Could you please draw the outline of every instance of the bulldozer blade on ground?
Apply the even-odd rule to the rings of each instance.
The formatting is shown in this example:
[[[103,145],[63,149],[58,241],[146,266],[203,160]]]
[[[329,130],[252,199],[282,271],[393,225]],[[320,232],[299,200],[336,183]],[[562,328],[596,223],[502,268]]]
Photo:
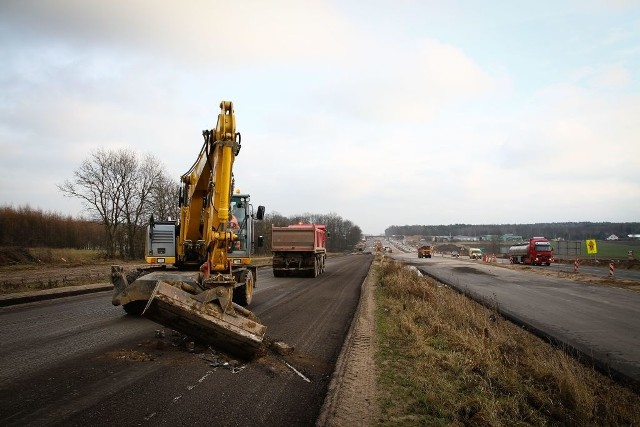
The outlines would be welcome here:
[[[112,300],[113,305],[122,305],[128,313],[137,315],[141,314],[154,290],[158,281],[163,281],[170,284],[187,284],[197,288],[199,281],[199,272],[186,272],[170,270],[164,270],[142,269],[135,272],[130,272],[128,276],[122,267],[118,266],[111,266],[111,280],[114,286],[114,294]]]
[[[253,318],[245,317],[244,313],[240,310],[225,313],[217,302],[202,303],[196,300],[194,295],[160,280],[156,286],[143,313],[144,316],[165,326],[201,340],[240,358],[247,359],[252,358],[261,346],[267,327],[259,323]]]

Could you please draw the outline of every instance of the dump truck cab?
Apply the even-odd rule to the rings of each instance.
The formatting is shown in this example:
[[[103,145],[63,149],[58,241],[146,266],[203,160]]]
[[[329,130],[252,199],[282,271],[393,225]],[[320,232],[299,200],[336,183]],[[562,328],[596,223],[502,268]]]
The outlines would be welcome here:
[[[429,245],[424,245],[418,248],[418,258],[431,258],[433,254],[433,247]]]

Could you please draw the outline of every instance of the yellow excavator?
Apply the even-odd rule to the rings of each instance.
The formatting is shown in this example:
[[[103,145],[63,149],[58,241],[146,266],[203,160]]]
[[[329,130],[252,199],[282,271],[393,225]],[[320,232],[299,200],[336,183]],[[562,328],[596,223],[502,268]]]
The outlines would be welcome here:
[[[158,323],[198,339],[237,356],[250,359],[261,346],[267,328],[244,306],[250,305],[257,277],[256,268],[251,261],[253,246],[262,246],[263,236],[254,239],[253,221],[263,219],[265,207],[260,205],[255,214],[248,195],[234,192],[233,164],[241,149],[241,136],[237,131],[232,101],[221,101],[216,129],[203,131],[204,143],[196,162],[181,178],[180,221],[156,221],[151,217],[147,230],[145,257],[151,267],[127,273],[121,266],[112,266],[111,279],[115,291],[112,301],[113,305],[122,305],[127,313],[143,315]]]

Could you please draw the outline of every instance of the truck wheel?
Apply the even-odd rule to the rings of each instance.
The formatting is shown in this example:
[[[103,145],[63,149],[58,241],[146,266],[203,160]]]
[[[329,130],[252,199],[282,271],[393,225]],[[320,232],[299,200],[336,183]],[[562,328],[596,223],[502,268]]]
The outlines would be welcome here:
[[[240,275],[240,282],[245,284],[238,286],[234,288],[233,293],[233,301],[239,305],[243,306],[247,306],[251,303],[254,285],[254,280],[252,272],[249,270],[244,270]]]
[[[318,259],[316,257],[314,260],[314,267],[311,273],[312,277],[317,277],[319,273],[318,272],[319,267],[318,263]]]
[[[137,300],[127,303],[122,306],[125,312],[130,315],[141,315],[145,308],[147,303],[147,301],[141,300]]]

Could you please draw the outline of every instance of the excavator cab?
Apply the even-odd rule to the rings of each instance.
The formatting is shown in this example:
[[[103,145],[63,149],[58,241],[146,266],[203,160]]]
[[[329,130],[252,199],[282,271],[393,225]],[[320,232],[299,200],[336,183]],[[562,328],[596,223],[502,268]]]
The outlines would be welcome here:
[[[250,257],[256,246],[261,248],[263,241],[259,236],[254,241],[254,220],[262,220],[264,216],[264,206],[259,206],[256,214],[254,216],[253,207],[250,203],[249,194],[234,194],[231,199],[231,206],[230,210],[231,214],[230,228],[238,237],[233,241],[229,250],[229,256],[233,259],[232,264],[239,263],[234,259]]]

